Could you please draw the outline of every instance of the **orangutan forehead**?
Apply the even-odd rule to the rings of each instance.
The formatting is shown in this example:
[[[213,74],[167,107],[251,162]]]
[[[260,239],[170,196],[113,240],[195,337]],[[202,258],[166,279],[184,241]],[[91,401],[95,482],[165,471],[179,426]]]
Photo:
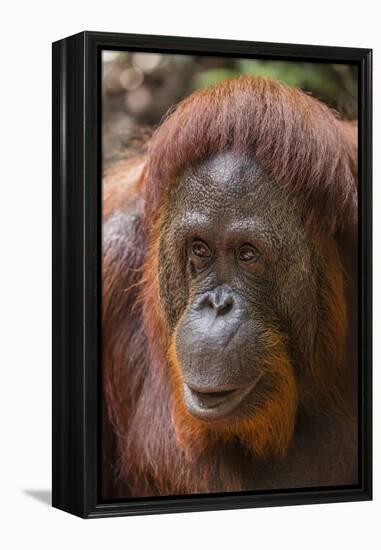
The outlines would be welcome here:
[[[212,189],[212,191],[220,191],[239,196],[243,194],[251,194],[255,192],[259,184],[267,179],[255,159],[242,154],[227,151],[198,161],[187,168],[180,179],[184,186],[197,188],[197,186],[205,189],[206,186]]]
[[[231,151],[227,151],[209,157],[206,159],[202,159],[187,168],[183,175],[184,180],[191,178],[198,179],[204,177],[213,180],[221,185],[230,186],[236,188],[239,181],[243,183],[250,184],[250,180],[254,183],[258,180],[263,179],[264,174],[254,157],[249,156],[245,154]]]
[[[165,225],[173,239],[177,240],[186,235],[197,235],[206,239],[213,238],[218,240],[231,239],[243,240],[260,239],[264,247],[283,253],[287,248],[292,247],[299,250],[304,247],[306,238],[295,201],[283,192],[278,183],[274,181],[263,172],[253,158],[230,153],[224,153],[199,162],[189,167],[180,178],[170,193]]]
[[[225,152],[200,161],[188,167],[179,179],[173,190],[173,197],[169,204],[174,204],[183,211],[200,213],[206,215],[211,212],[218,212],[222,215],[234,215],[244,219],[262,219],[266,213],[268,217],[277,218],[282,217],[286,212],[288,217],[293,215],[288,200],[278,184],[265,174],[254,159],[248,156],[231,152]]]

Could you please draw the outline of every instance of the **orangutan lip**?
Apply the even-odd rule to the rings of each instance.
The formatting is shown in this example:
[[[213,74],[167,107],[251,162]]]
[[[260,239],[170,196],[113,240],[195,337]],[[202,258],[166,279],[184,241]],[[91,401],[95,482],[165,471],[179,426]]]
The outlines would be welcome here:
[[[203,388],[191,386],[185,383],[183,388],[184,392],[184,398],[186,406],[191,414],[203,420],[214,420],[227,416],[232,413],[248,394],[252,391],[259,381],[261,374],[253,382],[247,386],[242,387],[218,388]]]

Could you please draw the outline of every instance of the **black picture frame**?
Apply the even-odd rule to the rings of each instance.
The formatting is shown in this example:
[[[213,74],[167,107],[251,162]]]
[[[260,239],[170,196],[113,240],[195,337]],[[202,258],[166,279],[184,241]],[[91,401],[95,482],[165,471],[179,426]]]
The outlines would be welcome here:
[[[92,32],[82,32],[53,44],[53,267],[53,506],[84,518],[255,507],[368,500],[372,498],[372,348],[371,287],[372,221],[371,200],[372,158],[371,154],[372,110],[371,50],[367,49],[141,35]],[[103,503],[99,497],[100,424],[101,406],[100,278],[101,256],[101,124],[99,109],[101,91],[100,62],[101,51],[106,49],[225,56],[354,64],[358,66],[359,86],[359,312],[359,484],[354,486],[195,496],[135,499],[130,501]]]

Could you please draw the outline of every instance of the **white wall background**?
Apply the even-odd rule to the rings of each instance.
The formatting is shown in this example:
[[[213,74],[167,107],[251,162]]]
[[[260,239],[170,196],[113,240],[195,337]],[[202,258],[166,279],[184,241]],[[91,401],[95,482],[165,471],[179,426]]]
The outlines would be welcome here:
[[[0,446],[0,543],[3,548],[100,548],[238,548],[349,549],[363,547],[367,549],[380,548],[380,476],[377,468],[380,457],[379,417],[381,410],[378,392],[380,377],[375,373],[375,502],[247,510],[84,521],[51,508],[40,499],[47,501],[51,475],[51,192],[51,42],[82,30],[113,31],[363,47],[375,48],[375,162],[374,185],[375,213],[375,371],[380,355],[380,287],[377,283],[380,272],[379,238],[381,234],[380,191],[377,185],[380,173],[380,117],[377,111],[377,98],[380,93],[380,35],[377,2],[370,0],[327,1],[277,0],[260,2],[240,0],[220,1],[193,0],[189,2],[163,0],[51,1],[14,1],[2,3],[1,27],[0,102],[1,160],[0,169],[1,278],[0,291],[1,331]]]

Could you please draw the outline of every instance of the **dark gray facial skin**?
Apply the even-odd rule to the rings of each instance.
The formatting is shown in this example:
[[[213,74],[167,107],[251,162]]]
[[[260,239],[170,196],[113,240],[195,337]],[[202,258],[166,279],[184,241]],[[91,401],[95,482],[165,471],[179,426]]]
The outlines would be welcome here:
[[[310,322],[317,316],[316,275],[314,252],[302,227],[298,211],[291,198],[282,193],[280,187],[262,172],[252,158],[226,153],[201,162],[187,170],[170,193],[160,248],[160,267],[159,271],[162,307],[175,340],[176,352],[183,374],[185,403],[190,413],[203,420],[214,420],[250,416],[259,405],[261,393],[268,392],[265,361],[268,354],[268,336],[271,330],[279,332],[287,339],[288,351],[293,360],[299,359],[303,351],[294,349],[303,329],[310,336],[314,329]]]

